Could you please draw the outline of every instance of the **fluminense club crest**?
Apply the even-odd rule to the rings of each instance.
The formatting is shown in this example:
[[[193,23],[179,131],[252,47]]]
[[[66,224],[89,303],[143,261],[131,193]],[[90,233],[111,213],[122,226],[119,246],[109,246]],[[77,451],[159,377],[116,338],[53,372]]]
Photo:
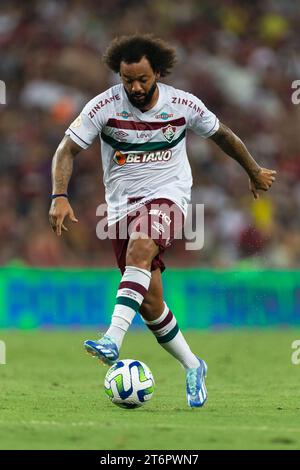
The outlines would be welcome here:
[[[163,128],[162,129],[163,134],[165,138],[168,142],[171,142],[173,139],[175,135],[176,131],[176,127],[173,126],[169,124],[169,125]]]

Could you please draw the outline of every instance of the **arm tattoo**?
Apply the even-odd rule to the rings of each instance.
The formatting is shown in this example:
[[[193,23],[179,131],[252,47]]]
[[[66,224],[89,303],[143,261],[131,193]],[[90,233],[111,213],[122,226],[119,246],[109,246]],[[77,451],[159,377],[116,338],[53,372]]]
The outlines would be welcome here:
[[[55,194],[66,193],[67,191],[69,181],[72,173],[73,167],[73,157],[68,154],[60,154],[57,152],[53,158],[52,167],[52,175],[53,193]]]
[[[220,123],[220,128],[211,138],[225,153],[237,161],[246,171],[250,177],[254,176],[259,172],[260,168],[258,164],[253,158],[240,138],[233,133],[231,129],[224,125],[225,124]]]
[[[58,148],[53,158],[52,165],[52,178],[53,194],[63,193],[67,193],[68,184],[73,170],[73,162],[74,156],[72,152],[68,147],[68,146],[61,143]]]

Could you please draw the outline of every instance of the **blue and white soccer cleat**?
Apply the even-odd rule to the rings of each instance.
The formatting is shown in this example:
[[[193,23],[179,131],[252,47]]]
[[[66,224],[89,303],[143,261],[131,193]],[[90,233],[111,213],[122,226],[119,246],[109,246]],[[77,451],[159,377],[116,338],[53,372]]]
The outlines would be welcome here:
[[[87,352],[93,356],[98,358],[103,364],[111,366],[118,360],[119,354],[118,348],[113,339],[109,336],[104,335],[100,340],[95,341],[91,340],[87,340],[84,342],[84,346]]]
[[[205,378],[207,374],[207,366],[204,360],[199,359],[199,367],[195,368],[187,369],[186,372],[186,387],[188,406],[193,407],[202,407],[207,399],[207,392],[205,384]]]

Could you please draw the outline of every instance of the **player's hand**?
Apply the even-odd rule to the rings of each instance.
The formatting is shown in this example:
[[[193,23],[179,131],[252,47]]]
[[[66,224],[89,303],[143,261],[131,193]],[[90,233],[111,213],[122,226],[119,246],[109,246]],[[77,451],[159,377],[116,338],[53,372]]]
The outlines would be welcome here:
[[[67,198],[63,197],[59,197],[52,200],[52,203],[49,212],[49,221],[53,231],[60,237],[62,231],[68,231],[67,227],[64,224],[64,220],[67,215],[72,222],[79,222],[75,216],[72,208]]]
[[[276,178],[275,179],[276,171],[274,170],[270,170],[265,168],[261,168],[254,174],[253,174],[249,180],[249,187],[255,199],[259,199],[259,195],[258,190],[261,190],[266,191],[270,189]]]

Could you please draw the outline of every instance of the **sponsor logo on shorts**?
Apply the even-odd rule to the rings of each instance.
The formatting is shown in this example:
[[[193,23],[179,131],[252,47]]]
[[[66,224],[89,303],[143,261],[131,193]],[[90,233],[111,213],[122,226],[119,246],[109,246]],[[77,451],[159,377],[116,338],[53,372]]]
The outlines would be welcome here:
[[[164,229],[163,225],[156,221],[155,220],[152,224],[152,228],[155,230],[161,235],[164,233],[165,233],[165,229]]]
[[[119,117],[122,117],[124,119],[128,119],[128,118],[133,116],[133,114],[128,112],[129,111],[122,111],[121,113],[117,113],[115,114]]]
[[[150,152],[142,153],[128,153],[126,154],[119,151],[116,151],[113,158],[113,161],[120,166],[122,166],[126,163],[142,163],[161,162],[165,162],[170,160],[172,156],[172,150],[165,150],[163,151]]]
[[[159,217],[161,217],[162,221],[164,221],[169,227],[171,223],[171,220],[169,216],[164,212],[160,211],[162,210],[155,209],[151,209],[149,212],[150,215],[155,215]]]
[[[173,114],[169,114],[165,112],[163,112],[157,115],[155,115],[155,118],[158,119],[166,120],[173,117],[175,115]]]
[[[169,123],[169,125],[163,128],[162,129],[163,134],[165,138],[168,142],[171,142],[173,139],[175,135],[176,131],[176,127],[172,126]]]

